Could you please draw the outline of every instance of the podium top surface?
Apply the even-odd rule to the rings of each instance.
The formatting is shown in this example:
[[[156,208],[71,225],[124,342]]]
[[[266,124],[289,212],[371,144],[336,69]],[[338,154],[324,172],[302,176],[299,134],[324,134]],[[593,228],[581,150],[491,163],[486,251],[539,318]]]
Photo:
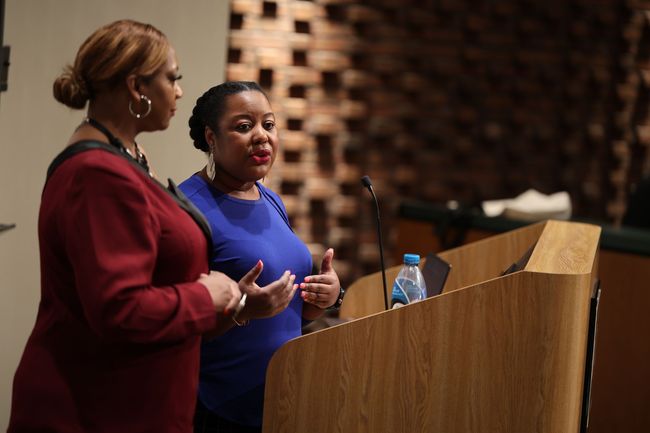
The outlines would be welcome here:
[[[564,274],[587,274],[592,272],[599,245],[600,227],[595,225],[573,222],[549,220],[544,223],[544,229],[536,243],[534,250],[525,268],[525,271]]]

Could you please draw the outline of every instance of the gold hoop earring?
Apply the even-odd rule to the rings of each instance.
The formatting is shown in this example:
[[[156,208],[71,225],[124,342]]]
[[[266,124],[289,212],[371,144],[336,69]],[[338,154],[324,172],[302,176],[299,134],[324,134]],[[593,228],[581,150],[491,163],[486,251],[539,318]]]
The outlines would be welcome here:
[[[150,114],[152,107],[152,103],[150,99],[146,96],[144,95],[140,95],[140,99],[141,103],[142,101],[146,102],[147,106],[146,112],[142,114],[134,112],[132,105],[132,101],[129,101],[128,108],[129,111],[131,115],[138,119],[140,119],[144,118]]]

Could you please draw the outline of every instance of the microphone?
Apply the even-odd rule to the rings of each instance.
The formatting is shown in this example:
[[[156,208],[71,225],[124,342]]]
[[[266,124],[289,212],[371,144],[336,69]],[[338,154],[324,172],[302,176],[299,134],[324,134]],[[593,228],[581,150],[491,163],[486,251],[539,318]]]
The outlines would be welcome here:
[[[372,184],[370,177],[366,175],[361,178],[361,182],[364,187],[368,189],[372,196],[375,204],[377,224],[378,241],[379,245],[380,256],[382,277],[383,286],[384,300],[385,310],[388,310],[388,305],[387,292],[385,270],[385,266],[383,252],[382,239],[381,228],[380,213],[379,208],[378,201],[373,189]]]

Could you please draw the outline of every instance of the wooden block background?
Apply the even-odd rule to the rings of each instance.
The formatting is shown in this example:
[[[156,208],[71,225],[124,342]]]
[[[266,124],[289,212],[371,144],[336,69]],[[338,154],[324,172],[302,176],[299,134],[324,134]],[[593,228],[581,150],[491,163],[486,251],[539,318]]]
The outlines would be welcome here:
[[[387,265],[391,266],[395,213],[400,200],[406,197],[438,202],[452,200],[475,206],[480,200],[512,197],[531,187],[547,193],[565,190],[571,194],[575,216],[618,222],[624,213],[628,191],[650,167],[650,2],[613,0],[486,1],[328,0],[232,0],[227,79],[259,81],[269,94],[281,128],[281,153],[267,183],[284,197],[295,230],[309,246],[317,261],[328,246],[336,249],[336,268],[345,284],[379,269],[373,204],[358,179],[366,174],[372,177],[381,204]]]

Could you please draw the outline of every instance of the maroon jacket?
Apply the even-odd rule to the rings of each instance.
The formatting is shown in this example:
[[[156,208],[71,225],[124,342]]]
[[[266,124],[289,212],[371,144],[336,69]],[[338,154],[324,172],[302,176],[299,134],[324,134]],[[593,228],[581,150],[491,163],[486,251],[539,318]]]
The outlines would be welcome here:
[[[195,281],[201,273],[208,272],[205,237],[193,220],[166,191],[123,157],[103,150],[89,150],[72,156],[60,165],[49,180],[43,192],[39,218],[41,297],[36,322],[15,376],[9,432],[46,431],[69,432],[191,432],[198,376],[200,334],[215,327],[216,317],[207,289]]]

